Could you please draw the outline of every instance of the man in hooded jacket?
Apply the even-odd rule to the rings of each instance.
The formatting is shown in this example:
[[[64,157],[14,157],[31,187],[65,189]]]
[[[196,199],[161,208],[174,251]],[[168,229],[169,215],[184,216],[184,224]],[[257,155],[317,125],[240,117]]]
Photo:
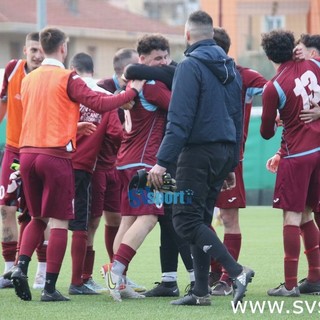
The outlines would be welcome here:
[[[213,25],[212,18],[206,13],[202,11],[196,11],[189,16],[185,28],[185,37],[189,48],[185,52],[185,59],[178,65],[174,76],[172,94],[168,115],[168,121],[165,135],[157,155],[157,163],[150,171],[148,177],[149,182],[159,189],[162,183],[162,178],[170,164],[178,160],[176,177],[178,193],[183,193],[186,199],[182,199],[179,203],[173,205],[173,224],[178,235],[190,243],[194,261],[195,285],[187,296],[171,302],[175,305],[210,305],[211,301],[208,292],[208,278],[209,266],[211,257],[222,264],[233,280],[234,293],[233,300],[235,306],[244,296],[248,284],[254,275],[254,271],[237,263],[229,253],[210,226],[215,202],[220,190],[234,187],[235,183],[234,169],[239,162],[239,151],[242,135],[241,79],[235,68],[235,64],[213,40]]]

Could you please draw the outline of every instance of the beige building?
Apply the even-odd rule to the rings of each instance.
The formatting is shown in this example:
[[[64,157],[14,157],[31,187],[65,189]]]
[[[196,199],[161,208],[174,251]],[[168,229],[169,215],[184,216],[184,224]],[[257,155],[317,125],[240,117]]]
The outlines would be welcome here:
[[[206,11],[213,17],[215,25],[224,27],[230,35],[232,41],[232,45],[229,54],[237,59],[247,55],[255,55],[261,52],[260,44],[261,40],[261,33],[280,28],[293,31],[297,38],[303,33],[319,33],[320,19],[319,10],[320,4],[320,0],[280,0],[276,1],[266,0],[200,0],[201,8]]]
[[[112,59],[115,52],[119,49],[125,47],[135,48],[137,39],[145,33],[160,33],[167,37],[170,41],[172,57],[177,60],[181,59],[184,48],[183,27],[175,27],[128,11],[112,5],[111,1],[101,0],[46,0],[46,9],[41,17],[46,21],[46,25],[59,27],[67,33],[70,39],[69,44],[69,58],[74,54],[80,52],[86,52],[92,55],[95,63],[95,77],[99,78],[113,75]],[[22,52],[26,34],[37,30],[37,0],[0,0],[0,41],[1,45],[0,68],[4,68],[9,59],[23,57]]]

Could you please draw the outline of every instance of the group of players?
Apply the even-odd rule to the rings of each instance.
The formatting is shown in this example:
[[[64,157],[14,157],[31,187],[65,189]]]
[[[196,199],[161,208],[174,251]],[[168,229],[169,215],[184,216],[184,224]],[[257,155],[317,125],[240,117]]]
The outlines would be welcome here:
[[[6,267],[0,281],[0,288],[14,287],[17,295],[24,300],[32,300],[27,277],[28,267],[33,251],[37,250],[39,263],[34,288],[42,288],[41,301],[69,301],[55,287],[66,247],[67,228],[72,231],[72,274],[69,295],[97,294],[104,289],[92,280],[95,252],[93,248],[94,237],[102,215],[105,215],[105,242],[110,261],[101,270],[111,295],[116,302],[123,299],[181,295],[176,280],[179,253],[190,277],[190,289],[196,284],[189,242],[178,235],[172,223],[172,206],[165,204],[161,207],[145,203],[137,208],[133,207],[127,191],[131,180],[138,170],[152,168],[164,134],[176,64],[169,56],[170,50],[168,40],[159,34],[146,35],[139,40],[136,49],[120,49],[113,58],[114,76],[95,83],[93,79],[93,62],[89,55],[80,53],[71,58],[70,70],[65,70],[63,64],[67,54],[66,35],[59,29],[47,28],[38,33],[29,34],[26,39],[25,52],[26,60],[12,60],[6,67],[1,97],[0,121],[7,114],[7,138],[1,173],[2,251]],[[320,36],[303,35],[296,44],[292,33],[284,31],[272,31],[262,37],[262,46],[270,60],[280,66],[275,77],[269,83],[257,71],[237,66],[242,82],[242,95],[243,129],[239,155],[239,163],[235,170],[236,187],[220,193],[215,204],[219,208],[224,226],[224,245],[237,262],[240,253],[241,237],[239,222],[239,209],[246,206],[242,169],[244,147],[247,136],[253,96],[261,94],[263,98],[261,135],[268,139],[273,136],[278,109],[284,130],[282,144],[278,154],[267,161],[267,169],[278,173],[273,206],[284,210],[285,283],[267,293],[274,296],[298,296],[303,293],[320,294],[319,232],[310,213],[315,210],[315,221],[319,223],[319,194],[313,190],[319,190],[319,146],[316,137],[319,133],[318,112],[320,74],[318,61],[294,61],[294,52],[307,60],[320,56]],[[129,264],[145,238],[158,221],[160,225],[161,235],[160,242],[161,282],[149,291],[131,281],[126,275]],[[212,295],[235,295],[235,302],[242,300],[246,287],[239,298],[234,280],[217,260],[211,258],[211,270],[207,280]],[[23,190],[19,207],[21,211],[19,236],[16,219],[17,203],[10,196],[11,175],[10,166],[14,159],[20,159]],[[300,232],[303,237],[309,266],[308,278],[297,284],[297,268],[300,249]],[[223,28],[214,28],[214,41],[228,54],[230,39]],[[175,300],[180,304],[192,304],[209,305],[208,298],[203,298],[198,304],[192,300]],[[176,170],[174,166],[166,169],[175,177]],[[44,120],[36,129],[34,119]],[[292,185],[299,186],[296,195]],[[74,213],[70,204],[74,197]],[[291,78],[290,86],[284,83]],[[250,278],[255,274],[249,270]]]

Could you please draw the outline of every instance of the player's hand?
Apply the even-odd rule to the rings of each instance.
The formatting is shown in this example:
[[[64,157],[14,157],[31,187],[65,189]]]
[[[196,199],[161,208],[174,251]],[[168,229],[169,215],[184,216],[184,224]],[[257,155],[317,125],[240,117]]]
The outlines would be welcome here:
[[[221,191],[224,191],[232,189],[236,186],[236,177],[234,172],[230,172],[226,178],[223,183],[223,185],[221,189]]]
[[[278,168],[279,164],[281,158],[279,154],[275,154],[274,156],[267,160],[266,165],[267,170],[273,173],[276,173]]]
[[[121,108],[125,110],[129,110],[132,109],[135,103],[133,100],[121,106]]]
[[[320,117],[320,106],[316,103],[312,101],[310,101],[310,106],[313,108],[306,110],[308,109],[303,109],[300,113],[299,118],[306,123],[310,123],[310,122],[318,120]]]
[[[77,127],[77,134],[81,135],[85,135],[89,136],[90,135],[94,132],[95,132],[97,127],[93,123],[87,122],[78,122]]]
[[[163,185],[163,175],[165,174],[166,170],[167,169],[157,164],[148,172],[148,182],[149,184],[154,186],[157,190],[160,190],[162,185]]]
[[[278,127],[284,126],[283,125],[283,121],[281,120],[279,115],[278,114],[275,120],[277,128]]]
[[[305,54],[303,49],[299,43],[293,50],[293,60],[305,60]]]
[[[132,88],[136,89],[139,93],[141,91],[146,81],[147,80],[133,80],[129,82],[129,87]]]

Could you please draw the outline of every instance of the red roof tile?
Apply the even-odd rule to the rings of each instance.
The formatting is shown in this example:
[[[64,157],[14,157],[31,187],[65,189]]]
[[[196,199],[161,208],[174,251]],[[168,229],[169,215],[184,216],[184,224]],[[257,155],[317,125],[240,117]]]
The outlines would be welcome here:
[[[57,26],[105,29],[110,30],[124,30],[134,32],[158,32],[168,34],[182,35],[183,28],[170,26],[164,23],[147,18],[113,6],[106,0],[77,0],[77,14],[68,9],[68,0],[47,0],[47,24]],[[15,22],[37,24],[37,0],[0,0],[0,22]]]

